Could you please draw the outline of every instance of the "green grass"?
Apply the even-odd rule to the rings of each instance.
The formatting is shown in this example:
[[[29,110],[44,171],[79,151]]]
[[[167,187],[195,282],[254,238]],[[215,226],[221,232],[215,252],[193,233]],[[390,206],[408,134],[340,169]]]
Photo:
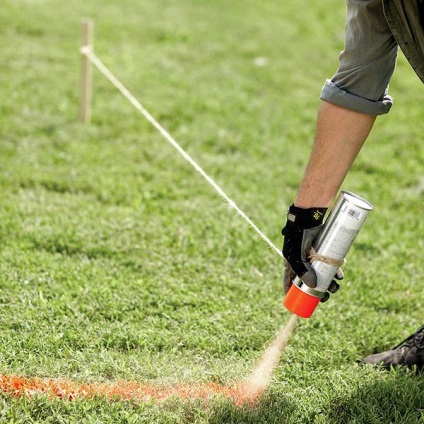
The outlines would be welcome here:
[[[1,256],[0,271],[0,373],[94,382],[130,379],[157,384],[216,382],[230,385],[246,377],[288,314],[281,305],[282,262],[101,75],[95,71],[93,122],[89,126],[78,123],[80,20],[89,16],[95,23],[95,52],[130,90],[278,246],[282,243],[280,232],[287,206],[293,199],[310,151],[321,85],[337,68],[337,55],[343,46],[344,5],[336,0],[292,2],[248,0],[222,1],[103,1],[5,0],[0,10],[1,73],[0,214]],[[376,207],[349,253],[344,288],[309,320],[301,321],[286,350],[268,392],[256,408],[237,408],[221,398],[206,404],[170,400],[159,406],[97,399],[68,402],[44,397],[16,398],[1,393],[0,422],[135,422],[416,423],[424,421],[424,379],[406,371],[384,373],[360,367],[354,362],[365,355],[391,347],[422,324],[424,302],[422,286],[424,159],[421,85],[401,55],[390,89],[397,101],[390,115],[379,118],[370,138],[343,186],[367,198]],[[254,65],[257,58],[266,58],[265,66]]]

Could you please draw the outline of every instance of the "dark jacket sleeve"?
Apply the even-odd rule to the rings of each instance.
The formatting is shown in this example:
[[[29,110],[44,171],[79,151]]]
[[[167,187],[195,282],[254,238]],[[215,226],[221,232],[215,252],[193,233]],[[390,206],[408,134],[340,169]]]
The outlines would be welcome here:
[[[383,0],[384,7],[384,11],[387,21],[396,40],[415,72],[424,84],[424,0]]]

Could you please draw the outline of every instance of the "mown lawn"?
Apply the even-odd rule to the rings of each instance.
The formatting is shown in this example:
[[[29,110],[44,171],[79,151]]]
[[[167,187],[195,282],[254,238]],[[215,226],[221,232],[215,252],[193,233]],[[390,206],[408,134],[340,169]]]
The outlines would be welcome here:
[[[78,382],[110,382],[126,379],[159,385],[210,382],[232,385],[246,377],[288,316],[281,304],[282,261],[99,73],[94,73],[93,121],[88,126],[78,122],[80,20],[89,17],[95,22],[95,53],[253,220],[277,246],[282,244],[280,230],[309,155],[321,87],[337,68],[337,54],[343,47],[344,5],[336,0],[293,2],[247,0],[119,1],[4,0],[0,11],[1,89],[0,116],[0,233],[1,237],[0,286],[0,373],[66,379]],[[424,159],[421,85],[401,55],[390,91],[397,101],[389,115],[380,118],[343,187],[367,198],[375,208],[350,251],[343,288],[309,320],[300,321],[265,396],[256,407],[238,408],[225,399],[184,402],[174,398],[159,405],[99,398],[68,401],[41,396],[16,398],[1,392],[0,422],[124,422],[402,423],[418,423],[424,421],[424,379],[408,371],[382,372],[357,365],[356,359],[395,345],[422,324],[424,272],[422,266],[423,235]]]

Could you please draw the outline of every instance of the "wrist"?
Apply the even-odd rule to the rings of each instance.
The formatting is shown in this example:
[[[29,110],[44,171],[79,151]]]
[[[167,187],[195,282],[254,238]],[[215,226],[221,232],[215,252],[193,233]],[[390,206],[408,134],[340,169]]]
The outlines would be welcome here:
[[[318,207],[304,208],[296,206],[293,203],[289,208],[287,214],[287,225],[291,227],[302,229],[307,229],[311,228],[316,227],[322,224],[327,208],[325,207]]]

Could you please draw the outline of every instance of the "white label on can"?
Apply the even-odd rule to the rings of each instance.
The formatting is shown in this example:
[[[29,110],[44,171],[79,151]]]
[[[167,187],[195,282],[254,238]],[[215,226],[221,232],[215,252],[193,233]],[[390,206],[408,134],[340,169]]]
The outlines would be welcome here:
[[[358,232],[357,230],[341,225],[339,225],[337,231],[334,232],[334,237],[331,238],[330,243],[328,243],[327,248],[323,250],[325,251],[324,255],[340,260],[344,258],[349,248],[352,243]]]
[[[353,206],[347,202],[340,210],[336,218],[327,232],[325,238],[320,245],[317,253],[324,256],[338,260],[343,260],[346,255],[365,219],[367,214],[360,209]],[[314,290],[326,292],[339,266],[330,265],[319,261],[314,261],[312,265],[316,272],[318,277],[317,286]]]
[[[360,219],[361,213],[359,210],[351,209],[349,209],[347,213],[350,216],[358,220]]]
[[[319,254],[338,260],[343,260],[350,246],[358,233],[358,231],[339,224],[335,222],[333,236],[320,250]],[[323,262],[317,261],[312,263],[318,278],[316,290],[321,291],[326,291],[338,268],[338,266],[330,265]]]

